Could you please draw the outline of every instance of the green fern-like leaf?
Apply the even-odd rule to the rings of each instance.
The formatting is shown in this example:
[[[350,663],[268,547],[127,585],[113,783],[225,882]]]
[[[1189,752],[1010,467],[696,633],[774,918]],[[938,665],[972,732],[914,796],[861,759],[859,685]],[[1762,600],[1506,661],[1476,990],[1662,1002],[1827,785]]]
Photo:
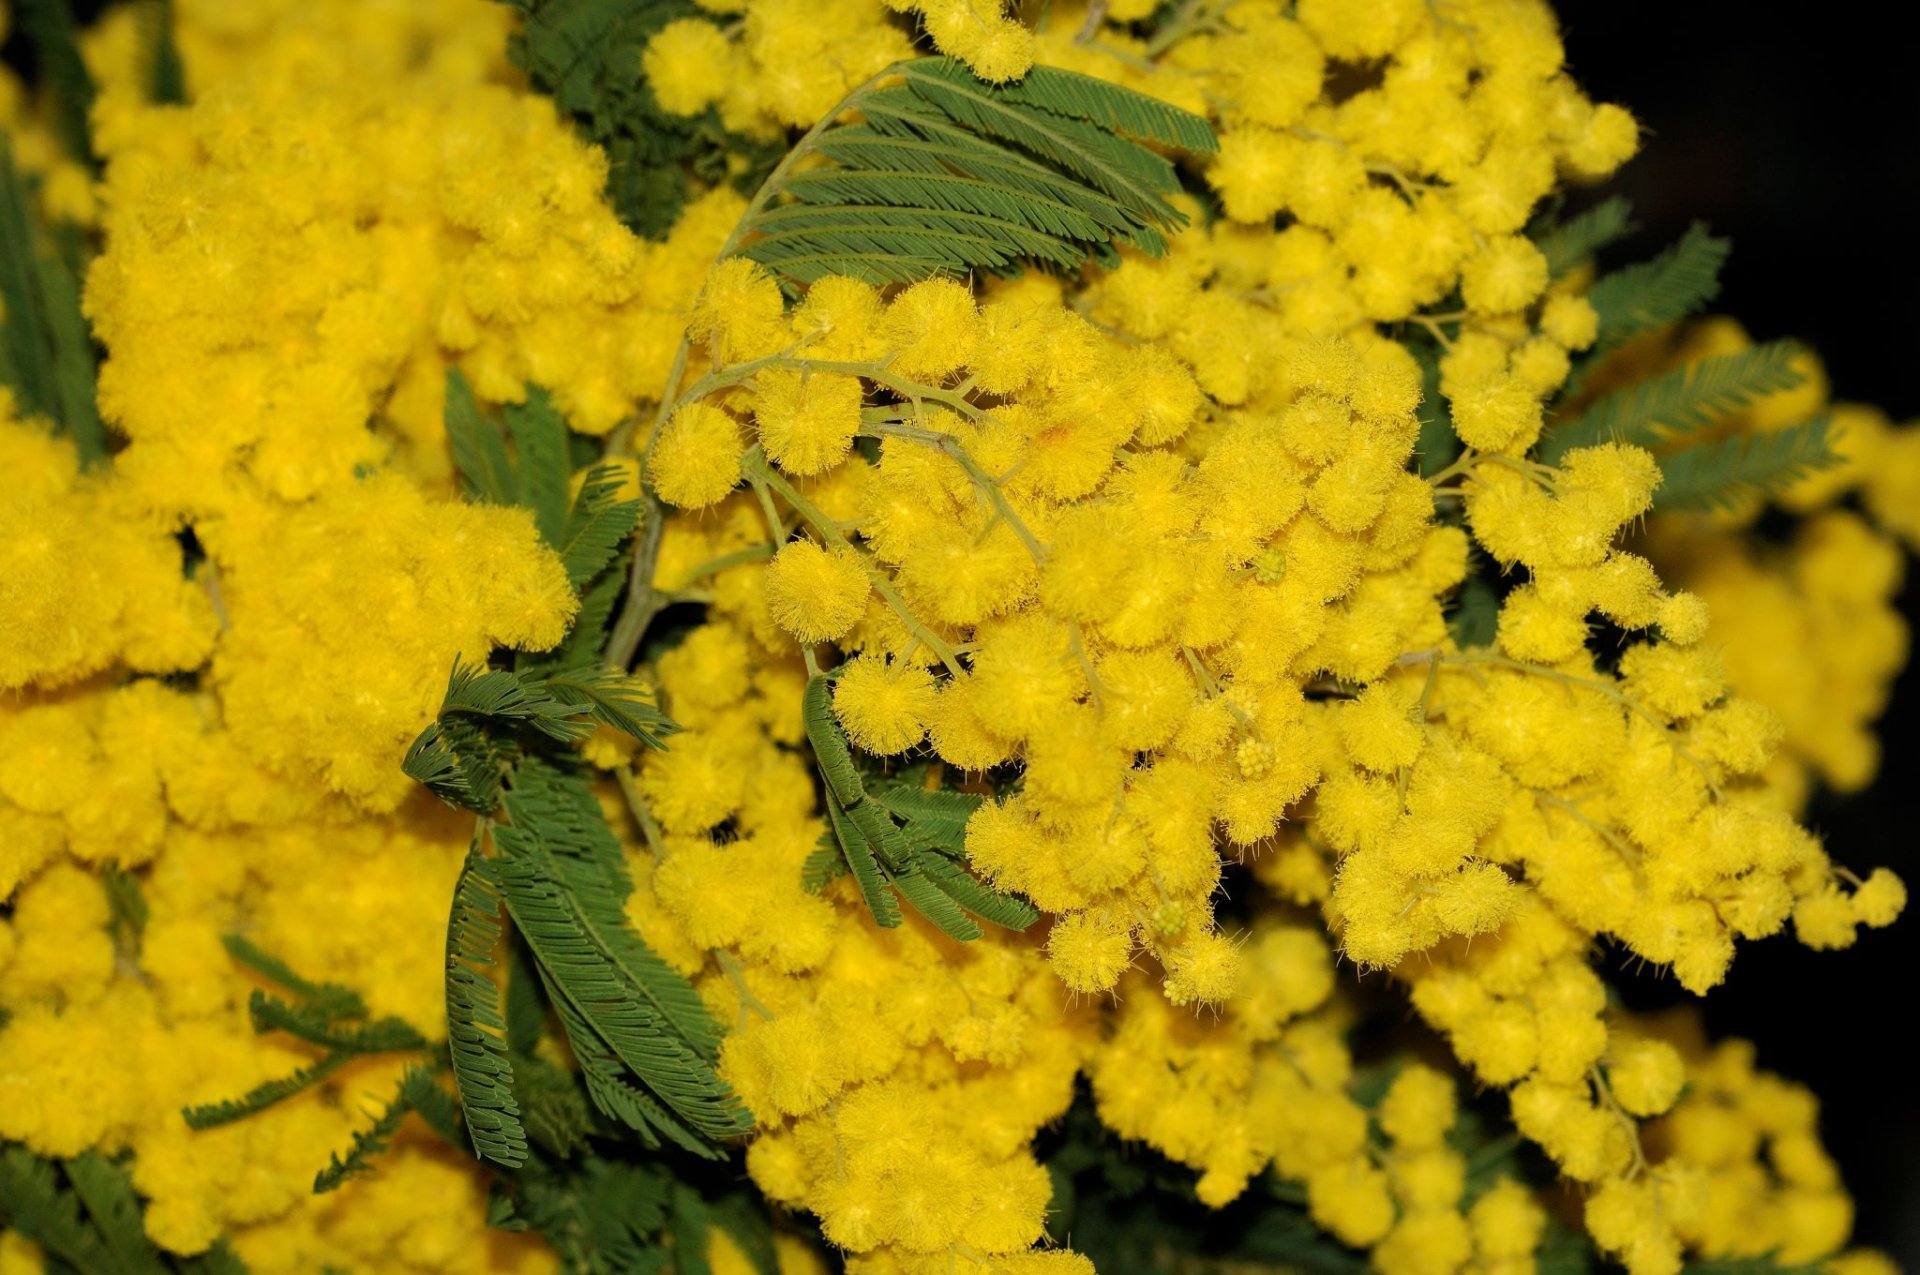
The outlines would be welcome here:
[[[512,1168],[524,1162],[528,1144],[513,1091],[513,1069],[507,1053],[498,988],[486,974],[500,937],[500,900],[485,861],[479,857],[477,837],[455,889],[446,942],[446,995],[449,1047],[460,1103],[475,1155]]]
[[[979,938],[982,932],[976,922],[945,892],[926,875],[917,862],[910,862],[903,870],[890,874],[890,881],[902,900],[944,933],[960,942],[969,942]]]
[[[834,880],[845,875],[851,870],[831,825],[819,839],[803,865],[802,880],[804,888],[813,893],[820,893]]]
[[[952,853],[959,853],[963,846],[967,822],[983,801],[980,795],[943,788],[927,788],[924,784],[889,782],[877,782],[867,785],[868,796],[876,803],[903,823],[905,840],[911,848],[937,847]]]
[[[664,739],[678,728],[658,707],[644,682],[618,670],[604,667],[568,673],[555,673],[537,680],[542,693],[565,711],[586,716],[593,721],[610,727],[651,748],[663,749]]]
[[[1556,464],[1569,450],[1613,441],[1647,448],[1706,428],[1765,395],[1794,388],[1805,379],[1792,365],[1801,350],[1794,342],[1778,341],[1692,363],[1601,397],[1572,419],[1554,423],[1542,438],[1536,454],[1543,463]]]
[[[1625,198],[1616,195],[1564,222],[1557,224],[1538,236],[1535,243],[1547,260],[1550,275],[1556,278],[1563,275],[1596,252],[1632,234],[1635,228],[1631,218],[1631,205]]]
[[[608,658],[609,629],[616,605],[626,590],[634,547],[630,542],[580,590],[580,606],[566,640],[552,652],[536,656],[521,656],[520,668],[524,671],[545,675],[560,671],[595,668],[618,662]]]
[[[330,1163],[316,1174],[312,1189],[315,1194],[325,1194],[343,1185],[350,1178],[370,1171],[372,1159],[385,1151],[411,1109],[405,1084],[372,1125],[354,1132],[351,1143],[344,1156],[336,1152],[330,1158]]]
[[[933,852],[922,852],[916,856],[916,864],[920,872],[958,906],[980,919],[1009,930],[1024,931],[1040,919],[1040,911],[1024,898],[992,889],[982,883],[964,867],[943,855]]]
[[[482,413],[467,378],[455,367],[447,372],[444,395],[443,422],[457,471],[468,497],[481,502],[502,505],[513,504],[517,495],[517,481],[499,427]]]
[[[548,1153],[563,1158],[571,1156],[588,1146],[588,1137],[594,1130],[594,1117],[574,1073],[536,1057],[521,1057],[516,1063],[514,1080],[517,1097],[529,1138]]]
[[[570,582],[577,591],[595,577],[617,553],[620,544],[636,527],[641,506],[638,500],[622,501],[617,498],[625,478],[616,466],[604,465],[591,468],[573,500],[558,546]]]
[[[426,1048],[427,1042],[412,1026],[397,1018],[388,1017],[360,1026],[342,1026],[328,1016],[305,1007],[292,1005],[255,988],[249,999],[250,1018],[256,1032],[281,1031],[325,1048],[359,1054]]]
[[[411,1110],[417,1112],[432,1131],[450,1146],[465,1146],[465,1141],[459,1130],[459,1109],[455,1098],[438,1082],[433,1072],[424,1067],[414,1065],[403,1074],[401,1092]]]
[[[532,950],[583,1070],[593,1054],[611,1054],[652,1099],[703,1138],[715,1142],[747,1132],[751,1118],[713,1069],[719,1030],[692,987],[649,949],[625,919],[624,904],[631,887],[622,856],[584,780],[529,758],[521,764],[505,803],[510,822],[493,831],[499,857],[489,866],[517,929]],[[589,1090],[605,1108],[609,1098],[588,1070]],[[608,1113],[631,1122],[631,1104],[618,1104]]]
[[[523,17],[509,53],[537,89],[551,95],[562,112],[572,117],[583,136],[605,148],[609,161],[608,194],[613,207],[630,226],[648,238],[663,238],[700,183],[715,184],[744,175],[748,191],[785,148],[785,138],[770,142],[727,133],[713,109],[691,118],[667,113],[658,104],[644,76],[642,54],[653,34],[670,21],[702,13],[690,0],[507,0]],[[729,162],[745,161],[743,175],[730,171]]]
[[[78,1271],[115,1271],[115,1260],[98,1230],[83,1217],[79,1197],[64,1186],[58,1167],[18,1145],[0,1146],[0,1216],[8,1227],[39,1246],[48,1254]]]
[[[145,1234],[141,1204],[127,1172],[95,1151],[88,1151],[63,1163],[65,1174],[112,1263],[100,1269],[134,1275],[158,1274],[166,1269],[156,1248]]]
[[[847,274],[876,283],[906,282],[941,273],[1007,272],[1026,259],[1069,270],[1092,258],[1110,260],[1116,243],[1162,253],[1165,231],[1185,223],[1168,198],[1180,189],[1172,163],[1146,143],[1210,152],[1217,145],[1205,120],[1153,98],[1074,72],[1039,67],[1017,84],[991,86],[947,59],[925,58],[897,64],[836,108],[832,123],[804,141],[760,192],[738,235],[744,255],[763,263],[791,289],[828,274]],[[812,168],[794,161],[811,154],[831,162]]]
[[[278,958],[260,948],[241,934],[229,933],[222,936],[222,944],[234,960],[294,994],[306,1009],[329,1018],[361,1018],[368,1014],[367,1006],[357,992],[340,984],[313,981],[303,977]]]
[[[1654,259],[1600,277],[1586,295],[1598,316],[1598,337],[1589,359],[1614,349],[1630,337],[1684,318],[1699,311],[1719,293],[1719,274],[1731,249],[1729,240],[1713,237],[1703,223],[1695,223],[1673,247]]]
[[[69,0],[16,0],[13,6],[17,26],[33,45],[39,81],[50,88],[54,127],[68,156],[98,171],[98,162],[92,147],[88,118],[97,91],[80,51],[77,28]]]
[[[830,788],[843,808],[852,808],[865,800],[865,791],[850,749],[832,713],[828,676],[814,675],[803,690],[803,723],[820,769]]]
[[[514,445],[517,474],[516,502],[532,511],[543,539],[556,549],[563,549],[570,505],[568,493],[572,471],[568,425],[545,390],[529,384],[525,403],[504,405],[503,414]]]
[[[836,793],[830,787],[825,797],[831,830],[839,844],[843,858],[855,878],[863,898],[877,925],[887,929],[899,926],[902,919],[897,902],[887,887],[886,878],[866,838],[853,825]]]
[[[80,308],[79,288],[70,264],[45,244],[32,214],[27,187],[14,166],[8,140],[0,136],[0,241],[8,246],[0,258],[0,378],[13,389],[24,412],[45,417],[73,440],[83,467],[96,466],[108,457],[107,440],[95,399],[96,360],[90,334]],[[45,17],[64,6],[42,0],[43,19],[57,22],[57,17]],[[29,11],[21,11],[22,27],[28,27]]]
[[[282,1077],[265,1082],[236,1099],[187,1107],[182,1114],[189,1127],[198,1130],[216,1127],[248,1117],[317,1085],[356,1055],[340,1051],[327,1054],[315,1063]]]
[[[1762,433],[1742,434],[1677,450],[1660,459],[1662,480],[1654,495],[1654,512],[1703,512],[1737,508],[1747,501],[1763,498],[1814,472],[1838,464],[1841,458],[1831,447],[1830,420],[1823,415],[1788,429]]]

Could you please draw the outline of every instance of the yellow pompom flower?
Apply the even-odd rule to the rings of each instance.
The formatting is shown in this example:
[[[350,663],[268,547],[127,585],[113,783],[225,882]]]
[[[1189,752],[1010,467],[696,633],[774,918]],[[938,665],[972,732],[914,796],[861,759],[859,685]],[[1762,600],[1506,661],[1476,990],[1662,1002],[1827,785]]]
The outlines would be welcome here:
[[[803,643],[834,640],[849,632],[864,612],[871,586],[865,563],[857,552],[841,544],[825,549],[815,541],[802,539],[786,543],[766,569],[767,604],[778,625]]]
[[[741,480],[740,458],[744,450],[739,423],[730,414],[702,400],[679,407],[661,430],[648,459],[649,473],[661,500],[684,509],[701,509],[720,501]]]
[[[889,370],[923,382],[936,383],[971,360],[979,331],[979,316],[972,293],[967,287],[951,279],[935,278],[913,284],[895,296],[886,309],[882,332],[893,353]]]
[[[754,382],[753,412],[758,437],[769,459],[791,473],[804,476],[819,474],[847,457],[860,426],[863,389],[858,378],[846,375],[777,369],[762,373]]]
[[[680,18],[661,28],[649,43],[641,60],[648,84],[661,108],[678,115],[697,115],[725,95],[731,73],[737,73],[733,63],[733,47],[719,27],[698,18]]]
[[[1469,310],[1483,314],[1506,314],[1524,309],[1539,297],[1548,282],[1548,264],[1540,249],[1524,237],[1513,235],[1494,239],[1463,263],[1461,277],[1462,298]]]
[[[839,670],[833,684],[833,708],[853,745],[876,756],[898,754],[915,746],[925,737],[927,721],[934,709],[937,694],[932,677],[925,667],[864,655],[848,662]]]

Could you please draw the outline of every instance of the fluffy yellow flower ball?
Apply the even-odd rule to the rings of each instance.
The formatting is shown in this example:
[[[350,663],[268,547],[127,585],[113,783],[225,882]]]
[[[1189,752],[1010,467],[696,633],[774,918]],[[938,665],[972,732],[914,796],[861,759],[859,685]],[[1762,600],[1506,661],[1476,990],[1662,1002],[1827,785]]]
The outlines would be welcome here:
[[[856,377],[838,374],[774,369],[759,376],[755,381],[754,417],[759,439],[769,459],[792,474],[811,476],[831,468],[847,456],[860,426],[864,389]]]
[[[864,612],[871,585],[866,568],[858,553],[843,545],[827,549],[810,540],[796,540],[783,547],[766,570],[766,595],[768,606],[777,625],[806,644],[836,639],[848,633]]]
[[[902,753],[918,744],[925,736],[927,720],[933,712],[938,695],[931,675],[925,667],[891,662],[869,655],[856,658],[843,667],[834,683],[833,706],[840,723],[855,746],[868,753],[881,756]]]
[[[681,508],[700,509],[720,501],[740,480],[739,459],[743,451],[740,427],[732,416],[704,401],[687,404],[676,410],[663,429],[649,456],[649,471],[661,500]]]

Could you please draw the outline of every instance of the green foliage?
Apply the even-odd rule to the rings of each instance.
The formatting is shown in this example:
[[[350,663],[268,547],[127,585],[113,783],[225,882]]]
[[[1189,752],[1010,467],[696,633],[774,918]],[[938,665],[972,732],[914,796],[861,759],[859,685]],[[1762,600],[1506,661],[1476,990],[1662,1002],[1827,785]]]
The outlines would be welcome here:
[[[549,1154],[565,1159],[587,1148],[589,1138],[596,1130],[596,1117],[574,1073],[532,1055],[515,1058],[515,1094],[530,1141]]]
[[[804,863],[802,871],[803,886],[810,892],[820,893],[834,880],[851,872],[847,857],[841,852],[840,841],[831,825],[818,839]]]
[[[1597,398],[1574,417],[1551,424],[1534,454],[1542,463],[1555,464],[1569,451],[1610,441],[1651,448],[1680,436],[1702,431],[1765,395],[1798,387],[1805,378],[1791,365],[1802,349],[1790,341],[1776,341],[1734,353],[1705,358]]]
[[[534,1230],[543,1234],[559,1256],[564,1270],[582,1275],[621,1275],[667,1271],[669,1258],[662,1241],[673,1177],[660,1165],[621,1162],[590,1153],[561,1164],[537,1159],[495,1190],[488,1223],[507,1230]]]
[[[619,467],[599,464],[589,471],[567,515],[559,544],[555,546],[562,557],[571,585],[577,590],[586,585],[613,559],[621,544],[637,526],[641,502],[637,500],[622,501],[617,498],[625,480]]]
[[[898,902],[904,902],[952,938],[968,942],[981,936],[977,918],[1012,930],[1024,930],[1038,920],[1039,912],[1023,898],[995,891],[975,878],[964,865],[965,823],[981,800],[980,796],[925,786],[925,768],[915,768],[905,777],[865,779],[830,707],[830,674],[812,677],[803,693],[803,722],[825,782],[832,847],[824,840],[807,861],[803,878],[809,889],[819,890],[843,869],[851,871],[877,924],[890,928],[902,923]]]
[[[437,719],[417,737],[403,760],[403,771],[449,804],[486,816],[497,810],[505,779],[522,758],[539,751],[544,744],[576,745],[604,724],[654,748],[674,727],[652,701],[644,684],[626,673],[591,665],[544,675],[463,665],[456,658]]]
[[[1101,1124],[1089,1099],[1082,1094],[1054,1137],[1058,1143],[1044,1159],[1055,1186],[1047,1223],[1049,1236],[1090,1258],[1097,1270],[1142,1275],[1187,1275],[1191,1272],[1295,1272],[1301,1275],[1356,1275],[1369,1269],[1365,1255],[1344,1247],[1314,1225],[1300,1202],[1261,1189],[1261,1182],[1224,1210],[1200,1204],[1193,1190],[1194,1174],[1151,1151],[1122,1141]]]
[[[1496,635],[1501,597],[1493,584],[1480,570],[1468,575],[1448,610],[1447,619],[1449,631],[1457,645],[1463,649],[1490,646]]]
[[[463,1145],[459,1130],[459,1110],[454,1099],[438,1081],[433,1072],[424,1067],[414,1065],[403,1074],[401,1092],[409,1107],[416,1112],[435,1134],[450,1145]]]
[[[785,140],[757,141],[726,132],[713,110],[691,119],[661,110],[641,70],[641,56],[651,36],[670,21],[702,13],[690,0],[505,0],[523,15],[522,29],[510,45],[510,56],[540,91],[550,94],[586,138],[603,146],[609,158],[608,197],[615,210],[638,234],[662,239],[696,188],[727,181],[732,157],[744,160],[742,178],[755,183],[785,148]]]
[[[545,390],[529,384],[524,403],[505,405],[502,410],[515,451],[517,486],[515,503],[530,510],[544,541],[561,552],[569,512],[568,491],[573,470],[569,429]]]
[[[110,929],[120,952],[137,957],[150,913],[137,878],[130,873],[117,867],[109,867],[103,871],[100,879],[110,907]]]
[[[498,988],[487,974],[500,933],[500,901],[476,836],[455,889],[446,938],[446,998],[450,1053],[460,1102],[475,1155],[510,1167],[522,1163],[528,1146],[513,1088],[514,1074],[507,1052]]]
[[[264,1110],[321,1082],[355,1055],[337,1050],[324,1056],[314,1064],[298,1069],[289,1075],[264,1082],[236,1099],[186,1107],[181,1114],[190,1128],[200,1130],[234,1122]]]
[[[1632,234],[1636,228],[1631,219],[1631,205],[1624,197],[1616,195],[1568,220],[1552,226],[1536,237],[1536,245],[1546,258],[1551,277],[1559,278],[1598,251]]]
[[[1694,223],[1677,243],[1655,259],[1600,276],[1586,296],[1598,315],[1598,338],[1582,365],[1583,370],[1632,337],[1697,313],[1719,293],[1719,274],[1731,249],[1729,240],[1713,237],[1702,223]],[[1570,382],[1567,393],[1573,393],[1576,386]]]
[[[1737,508],[1745,502],[1773,494],[1812,473],[1838,464],[1842,458],[1831,447],[1830,419],[1823,415],[1784,430],[1739,434],[1677,450],[1660,458],[1662,480],[1653,497],[1654,512],[1704,512]]]
[[[255,988],[249,999],[250,1018],[255,1032],[283,1031],[307,1042],[351,1054],[398,1051],[425,1048],[428,1041],[402,1019],[387,1017],[360,1026],[342,1026],[330,1016],[305,1006],[294,1005]]]
[[[508,505],[516,503],[519,483],[500,430],[482,411],[465,376],[456,368],[449,368],[446,379],[443,412],[443,422],[456,468],[468,497],[483,503]]]
[[[482,409],[458,368],[448,370],[442,418],[455,464],[467,497],[481,503],[523,506],[532,512],[543,539],[559,553],[575,591],[586,587],[611,561],[638,521],[640,502],[617,500],[624,478],[616,465],[593,465],[576,494],[569,496],[573,474],[572,439],[565,420],[541,387],[528,385],[525,402],[503,406],[504,428]]]
[[[168,1271],[198,1269],[244,1272],[244,1268],[221,1246],[215,1250],[229,1265],[223,1267],[203,1266],[201,1258],[185,1262],[163,1256],[144,1233],[140,1202],[124,1169],[94,1151],[60,1162],[42,1159],[20,1145],[0,1147],[0,1223],[42,1247],[49,1271],[77,1272],[81,1275],[163,1275]]]
[[[496,854],[487,867],[518,930],[533,954],[596,1105],[653,1144],[662,1138],[701,1154],[720,1154],[717,1142],[747,1132],[752,1119],[714,1070],[720,1032],[690,983],[661,961],[626,920],[624,908],[631,887],[620,846],[607,827],[584,776],[542,759],[523,759],[505,799],[506,821],[490,827]]]
[[[158,0],[146,15],[151,27],[150,38],[152,42],[151,87],[152,100],[159,105],[176,105],[186,102],[185,72],[175,39],[174,0]]]
[[[83,468],[102,464],[108,457],[106,436],[95,401],[96,356],[83,313],[75,267],[37,232],[27,183],[14,166],[8,141],[0,136],[0,240],[7,248],[0,256],[0,382],[12,388],[22,414],[43,416],[74,441]],[[33,32],[33,22],[63,22],[63,5],[46,0],[18,12],[23,28]],[[56,227],[55,236],[68,235],[68,229]]]
[[[236,932],[222,935],[222,944],[235,961],[296,995],[305,1007],[338,1018],[365,1017],[368,1011],[361,997],[352,989],[329,982],[316,982],[303,978],[280,960]]]
[[[389,1016],[365,1024],[354,1021],[368,1017],[366,1003],[353,991],[335,984],[310,981],[239,934],[223,935],[224,945],[237,962],[285,988],[295,998],[290,1001],[255,988],[249,999],[250,1016],[255,1032],[283,1031],[328,1050],[319,1060],[288,1075],[267,1081],[236,1099],[189,1107],[182,1113],[192,1128],[204,1129],[242,1119],[316,1085],[353,1058],[366,1053],[425,1049],[429,1042],[404,1021]]]
[[[713,1230],[725,1231],[761,1275],[778,1275],[770,1216],[756,1192],[738,1187],[734,1169],[658,1158],[626,1159],[609,1147],[561,1159],[536,1153],[525,1167],[496,1181],[489,1209],[489,1223],[504,1230],[541,1232],[559,1256],[563,1271],[585,1275],[669,1275],[693,1275],[711,1270],[706,1255]]]
[[[1165,250],[1164,231],[1184,224],[1185,218],[1167,199],[1181,189],[1173,164],[1148,143],[1207,153],[1217,146],[1206,120],[1149,97],[1078,73],[1037,66],[1018,84],[988,85],[948,59],[924,58],[898,64],[850,97],[777,168],[737,233],[743,254],[765,265],[791,289],[833,273],[878,283],[911,282],[934,274],[1007,273],[1025,258],[1068,271],[1091,259],[1112,264],[1119,243],[1157,255]],[[832,161],[817,167],[794,162],[815,154]]]
[[[1420,428],[1415,448],[1415,471],[1424,477],[1438,473],[1454,461],[1460,453],[1461,443],[1453,427],[1449,404],[1440,391],[1439,363],[1442,351],[1437,341],[1416,330],[1404,334],[1405,343],[1412,352],[1422,374],[1422,397],[1416,413]]]
[[[384,1152],[412,1107],[405,1083],[372,1126],[355,1131],[351,1144],[344,1157],[338,1153],[331,1156],[329,1165],[316,1174],[313,1187],[314,1194],[323,1194],[336,1189],[351,1177],[370,1171],[370,1159]]]
[[[13,7],[15,21],[34,49],[38,82],[48,88],[53,106],[54,128],[68,156],[98,170],[98,162],[92,149],[88,118],[97,91],[81,55],[73,13],[68,0],[15,0]]]

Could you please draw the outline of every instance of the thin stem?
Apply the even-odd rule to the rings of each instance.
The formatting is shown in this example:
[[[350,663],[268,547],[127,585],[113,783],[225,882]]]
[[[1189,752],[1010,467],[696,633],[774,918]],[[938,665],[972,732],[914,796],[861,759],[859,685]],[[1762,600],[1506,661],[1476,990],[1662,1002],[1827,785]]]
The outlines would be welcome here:
[[[642,510],[642,521],[634,548],[625,603],[612,630],[607,650],[607,661],[614,667],[624,670],[631,668],[645,629],[667,604],[665,598],[653,587],[652,582],[666,516],[665,505],[649,489]]]
[[[1093,0],[1088,6],[1084,21],[1074,38],[1074,43],[1085,46],[1094,40],[1106,18],[1109,0]]]
[[[742,460],[743,469],[749,466],[801,515],[823,538],[843,547],[854,548],[837,523],[812,504],[777,471],[755,452],[750,452]],[[955,677],[965,676],[957,654],[950,644],[919,621],[884,571],[870,566],[868,573],[875,589],[896,613],[913,636],[927,645]]]
[[[772,1021],[776,1016],[752,991],[746,980],[743,967],[732,953],[724,949],[719,949],[715,951],[715,959],[730,981],[741,1001],[743,1021],[747,1011],[752,1011],[765,1020]]]
[[[1221,695],[1221,686],[1191,647],[1182,646],[1181,650],[1182,654],[1196,678],[1212,698]]]
[[[769,486],[763,478],[749,473],[748,480],[757,497],[768,526],[768,542],[775,545],[783,544],[786,538],[782,520],[774,504]]]
[[[1036,563],[1045,565],[1046,550],[1013,508],[999,484],[973,459],[959,439],[951,434],[919,427],[879,422],[867,432],[875,436],[893,436],[921,442],[934,447],[955,461],[990,503],[998,516],[1008,523]]]
[[[1069,628],[1071,647],[1089,684],[1097,716],[1103,714],[1105,700],[1103,684],[1087,653],[1080,624],[1077,620],[1070,622]]]
[[[1603,1106],[1620,1120],[1625,1127],[1631,1145],[1632,1161],[1628,1177],[1635,1178],[1648,1171],[1649,1167],[1640,1138],[1638,1122],[1618,1104],[1601,1069],[1596,1065],[1589,1069],[1589,1078]]]
[[[1437,487],[1453,478],[1465,476],[1477,461],[1478,455],[1472,448],[1463,451],[1461,455],[1450,464],[1426,479],[1430,486]]]
[[[1640,861],[1640,853],[1612,828],[1599,822],[1586,814],[1577,804],[1540,789],[1534,789],[1535,796],[1545,804],[1560,811],[1605,840],[1631,864],[1637,865]]]
[[[1416,313],[1408,316],[1407,321],[1414,323],[1424,328],[1446,350],[1451,352],[1454,348],[1452,339],[1447,336],[1438,322],[1432,320],[1425,316]]]
[[[613,772],[630,812],[641,829],[644,838],[655,861],[660,862],[665,860],[664,837],[638,789],[635,777],[627,767],[617,767]]]
[[[684,577],[683,584],[691,584],[706,577],[718,574],[730,568],[770,558],[778,549],[778,544],[771,542],[761,542],[705,561],[690,570]]]

